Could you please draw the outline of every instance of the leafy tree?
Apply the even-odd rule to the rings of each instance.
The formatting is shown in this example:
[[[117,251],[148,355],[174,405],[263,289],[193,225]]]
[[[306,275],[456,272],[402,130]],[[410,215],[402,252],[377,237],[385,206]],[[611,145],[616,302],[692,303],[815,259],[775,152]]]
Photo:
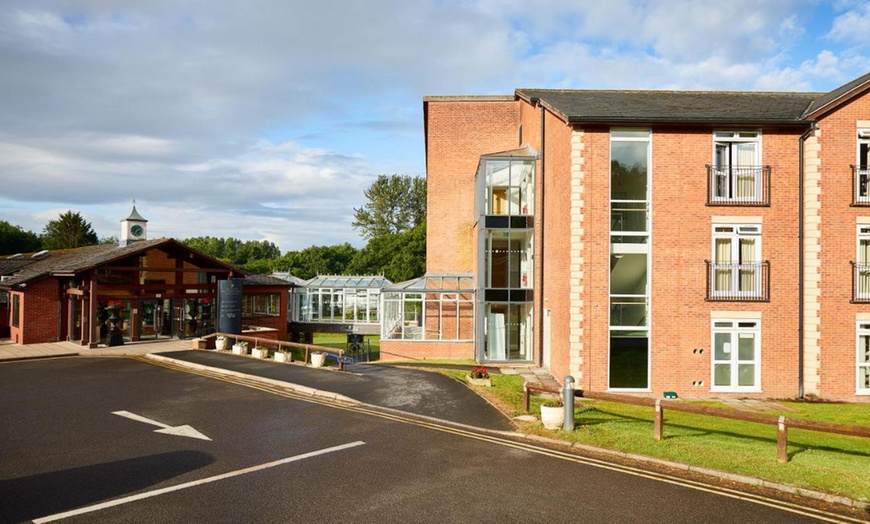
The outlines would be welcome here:
[[[347,243],[329,246],[314,246],[298,251],[291,251],[286,253],[281,257],[273,261],[273,271],[288,272],[302,279],[309,279],[319,274],[324,275],[331,274],[336,275],[346,273],[345,269],[357,253],[357,249]]]
[[[426,225],[425,221],[410,230],[400,233],[381,236],[370,240],[366,246],[356,254],[346,269],[345,274],[382,274],[393,282],[400,282],[421,276],[425,273],[426,257]]]
[[[33,232],[24,230],[21,226],[15,226],[5,221],[0,221],[0,255],[21,253],[38,251],[42,249],[42,240]]]
[[[207,237],[193,237],[180,241],[185,245],[207,255],[235,265],[246,266],[250,264],[264,260],[273,260],[281,256],[280,250],[275,244],[269,241],[242,241],[233,237],[227,238]],[[259,268],[266,267],[262,264],[258,264]]]
[[[360,231],[363,238],[368,239],[407,231],[424,222],[426,214],[426,183],[425,178],[394,174],[390,176],[380,174],[377,179],[364,193],[368,201],[362,208],[354,208],[354,220],[351,225]]]
[[[43,246],[47,249],[62,249],[75,248],[98,244],[97,234],[93,230],[91,224],[84,219],[79,212],[69,211],[60,214],[58,219],[49,221],[45,226],[42,237]]]
[[[99,239],[98,243],[102,245],[111,244],[119,245],[119,240],[118,236],[114,235],[110,236],[104,237],[102,237]]]

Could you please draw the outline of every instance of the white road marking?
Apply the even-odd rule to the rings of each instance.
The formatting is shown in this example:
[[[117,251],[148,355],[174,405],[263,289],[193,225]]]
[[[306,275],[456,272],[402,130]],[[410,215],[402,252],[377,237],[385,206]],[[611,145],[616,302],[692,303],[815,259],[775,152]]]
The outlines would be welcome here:
[[[69,511],[35,519],[31,522],[37,524],[55,521],[96,511],[136,501],[217,481],[247,474],[313,457],[364,445],[363,440],[302,454],[255,466],[202,479],[143,493]]]
[[[112,413],[126,418],[152,425],[162,428],[154,431],[160,433],[195,438],[203,440],[211,441],[211,439],[188,425],[173,427],[145,417],[126,411],[117,411]]]

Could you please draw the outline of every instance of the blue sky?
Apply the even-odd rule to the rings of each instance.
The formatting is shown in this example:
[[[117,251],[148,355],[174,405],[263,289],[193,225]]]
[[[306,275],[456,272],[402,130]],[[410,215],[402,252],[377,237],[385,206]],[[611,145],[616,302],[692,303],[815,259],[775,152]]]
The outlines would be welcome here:
[[[284,251],[322,244],[363,243],[351,226],[353,208],[364,204],[363,190],[381,173],[424,174],[422,96],[512,94],[515,88],[678,89],[828,91],[870,71],[870,4],[856,1],[768,0],[697,1],[433,0],[308,1],[282,0],[219,1],[95,0],[1,0],[0,23],[0,218],[36,232],[67,209],[81,211],[100,236],[116,235],[133,199],[149,223],[149,235],[181,238],[207,235],[273,241]]]

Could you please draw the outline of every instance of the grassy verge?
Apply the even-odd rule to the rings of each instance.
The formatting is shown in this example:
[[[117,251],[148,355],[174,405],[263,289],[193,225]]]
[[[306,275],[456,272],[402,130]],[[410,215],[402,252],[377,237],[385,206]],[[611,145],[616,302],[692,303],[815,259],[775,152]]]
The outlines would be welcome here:
[[[669,411],[665,411],[664,439],[660,442],[653,440],[653,409],[609,402],[578,400],[575,412],[576,429],[572,432],[546,430],[538,423],[519,423],[522,431],[624,452],[645,455],[806,488],[839,494],[870,503],[870,439],[798,430],[789,430],[789,464],[777,462],[777,442],[775,426]],[[785,410],[768,412],[789,417],[845,424],[870,426],[870,405],[798,402],[779,402]],[[473,388],[513,417],[522,414],[522,378],[516,375],[492,375],[492,388]],[[437,370],[464,382],[465,371]],[[532,396],[530,413],[538,415],[541,397]]]
[[[343,350],[347,350],[347,335],[342,333],[316,333],[313,340],[314,344]],[[378,360],[380,353],[379,347],[380,337],[376,335],[365,335],[364,339],[366,346],[370,345],[371,351],[371,360]]]

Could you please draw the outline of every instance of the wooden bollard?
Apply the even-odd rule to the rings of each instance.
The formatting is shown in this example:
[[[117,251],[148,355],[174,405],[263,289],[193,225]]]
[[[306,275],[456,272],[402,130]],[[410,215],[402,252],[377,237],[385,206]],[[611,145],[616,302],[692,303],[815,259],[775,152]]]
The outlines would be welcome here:
[[[778,460],[781,463],[786,463],[789,461],[788,454],[788,443],[786,421],[785,416],[780,416],[777,426]]]

